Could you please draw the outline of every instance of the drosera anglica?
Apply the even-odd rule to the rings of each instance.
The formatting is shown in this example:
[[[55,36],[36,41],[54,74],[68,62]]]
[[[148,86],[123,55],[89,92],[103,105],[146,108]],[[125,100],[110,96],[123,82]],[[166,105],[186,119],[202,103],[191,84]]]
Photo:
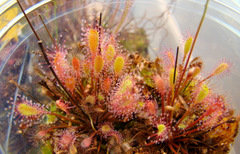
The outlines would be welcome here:
[[[12,102],[8,102],[13,105],[16,105],[14,115],[15,119],[16,117],[16,122],[21,123],[19,124],[25,126],[26,124],[28,128],[29,127],[33,124],[36,123],[40,123],[40,122],[43,118],[46,115],[47,111],[44,107],[43,105],[36,103],[32,102],[32,100],[28,100],[26,97],[22,96],[18,96],[16,100],[15,104]]]
[[[153,62],[140,56],[136,53],[132,57],[119,45],[115,30],[119,30],[123,21],[126,17],[130,4],[126,4],[120,23],[113,29],[107,29],[102,24],[102,14],[94,19],[91,24],[84,26],[81,42],[81,51],[74,45],[68,48],[69,43],[64,44],[67,48],[53,41],[53,48],[46,50],[35,30],[33,30],[39,41],[39,45],[43,56],[51,72],[47,76],[41,75],[42,85],[46,90],[54,94],[50,101],[34,103],[16,103],[16,115],[35,120],[39,117],[54,116],[56,120],[50,123],[45,120],[28,125],[18,127],[27,133],[32,126],[41,129],[37,136],[45,146],[38,148],[54,152],[79,153],[83,152],[102,153],[120,153],[129,152],[154,153],[159,150],[165,153],[202,153],[207,150],[209,152],[220,152],[227,153],[233,140],[237,133],[239,118],[235,117],[227,103],[224,95],[215,93],[214,88],[209,88],[207,80],[228,71],[231,66],[227,63],[223,62],[208,76],[204,79],[200,78],[202,72],[200,60],[190,61],[196,40],[205,16],[209,1],[207,1],[202,18],[195,36],[190,37],[185,40],[185,49],[168,50]],[[222,139],[224,135],[220,132],[214,133],[215,130],[226,131],[228,126],[230,137],[225,140],[218,140],[218,137]],[[41,106],[45,103],[49,104],[45,107]],[[22,88],[23,92],[28,92]],[[127,146],[127,150],[122,148]]]

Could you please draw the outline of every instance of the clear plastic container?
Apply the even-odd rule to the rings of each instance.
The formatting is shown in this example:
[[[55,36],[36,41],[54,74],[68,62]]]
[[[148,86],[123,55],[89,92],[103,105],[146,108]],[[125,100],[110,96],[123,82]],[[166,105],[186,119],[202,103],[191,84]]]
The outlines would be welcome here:
[[[22,94],[22,91],[14,86],[13,82],[21,86],[40,101],[48,99],[41,95],[36,84],[37,80],[36,74],[33,74],[36,63],[33,54],[39,52],[37,41],[19,8],[15,0],[0,1],[0,88],[0,153],[25,153],[29,148],[27,139],[21,136],[21,132],[18,131],[10,113],[4,109],[10,105],[6,103],[11,98],[14,100],[17,94]],[[181,38],[187,33],[194,35],[200,21],[204,8],[205,1],[193,0],[136,0],[131,5],[130,11],[121,27],[119,27],[120,37],[128,38],[127,32],[135,32],[144,31],[143,37],[147,47],[141,51],[146,52],[153,58],[157,56],[160,52],[169,47],[175,49],[179,44],[181,47]],[[237,81],[240,77],[240,45],[240,24],[238,19],[240,18],[240,3],[234,0],[229,1],[221,0],[210,1],[208,10],[192,56],[199,56],[203,59],[205,72],[214,68],[219,61],[224,60],[229,60],[234,66],[231,73],[226,79],[212,81],[212,87],[227,95],[229,101],[237,111],[240,107],[238,101],[240,98],[239,92],[240,82]],[[117,29],[117,25],[124,9],[125,1],[108,1],[101,0],[97,1],[89,0],[63,0],[59,1],[43,0],[20,0],[33,26],[46,46],[51,47],[51,41],[38,16],[41,15],[53,37],[60,43],[67,42],[65,43],[75,42],[81,39],[82,25],[92,22],[99,12],[103,12],[103,24],[107,24],[110,29]],[[232,153],[237,153],[240,140],[239,135],[236,139]]]

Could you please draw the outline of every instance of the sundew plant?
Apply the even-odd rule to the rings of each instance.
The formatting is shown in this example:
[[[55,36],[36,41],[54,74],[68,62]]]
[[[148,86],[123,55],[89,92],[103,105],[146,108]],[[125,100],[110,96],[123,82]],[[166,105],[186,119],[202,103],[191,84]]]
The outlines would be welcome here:
[[[234,111],[228,103],[225,96],[216,92],[209,85],[209,80],[222,76],[230,71],[232,64],[227,61],[222,61],[208,74],[202,72],[202,65],[204,61],[199,57],[191,57],[196,41],[206,14],[209,0],[206,3],[204,12],[195,35],[187,35],[183,42],[183,48],[178,47],[174,50],[167,50],[162,52],[159,57],[152,61],[138,53],[131,52],[125,49],[124,45],[120,44],[121,40],[117,40],[120,27],[125,19],[132,4],[127,2],[119,22],[114,29],[108,29],[103,23],[103,16],[101,12],[93,18],[91,24],[82,25],[79,43],[70,46],[66,43],[58,43],[59,41],[51,36],[51,32],[44,23],[42,17],[38,18],[42,21],[51,41],[52,47],[45,47],[45,43],[32,26],[33,31],[38,40],[39,52],[35,52],[34,60],[39,64],[34,70],[38,76],[42,94],[46,95],[49,99],[43,103],[30,94],[28,90],[18,84],[13,80],[9,81],[19,88],[25,94],[17,96],[16,102],[10,99],[8,111],[14,110],[12,115],[21,135],[25,136],[31,146],[43,153],[112,153],[200,153],[228,153],[238,131],[239,117],[234,115]],[[19,1],[17,2],[24,13],[23,9]],[[31,25],[26,14],[24,14],[29,23]],[[65,39],[63,34],[60,39]],[[34,151],[32,147],[30,151]]]

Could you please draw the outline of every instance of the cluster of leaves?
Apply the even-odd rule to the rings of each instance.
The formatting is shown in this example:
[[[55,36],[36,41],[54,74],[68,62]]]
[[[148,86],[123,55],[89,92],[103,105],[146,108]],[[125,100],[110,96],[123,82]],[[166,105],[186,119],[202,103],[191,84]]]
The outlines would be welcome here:
[[[54,42],[52,49],[45,50],[42,46],[43,55],[47,60],[51,72],[43,72],[41,68],[37,69],[41,77],[42,92],[53,99],[45,107],[39,102],[30,101],[26,98],[19,96],[15,104],[15,116],[21,130],[27,134],[31,134],[33,143],[39,146],[43,153],[132,153],[136,152],[147,153],[222,153],[227,153],[237,133],[239,119],[233,115],[234,113],[227,103],[225,96],[216,93],[209,87],[208,82],[211,78],[228,72],[231,66],[228,62],[223,61],[206,77],[201,77],[202,63],[201,58],[190,59],[195,39],[189,35],[184,42],[184,48],[182,52],[177,49],[176,56],[172,50],[166,51],[154,61],[150,61],[137,54],[130,54],[120,46],[114,34],[110,34],[108,30],[104,30],[101,25],[101,15],[98,23],[97,21],[92,25],[84,29],[84,33],[79,45],[74,48],[69,48]],[[183,53],[182,58],[178,54]]]
[[[104,152],[108,151],[118,153],[138,151],[160,151],[177,153],[179,151],[183,153],[206,151],[218,151],[227,152],[231,143],[236,135],[238,127],[238,122],[237,118],[233,116],[233,110],[229,108],[224,96],[214,93],[208,85],[206,81],[229,70],[230,64],[226,62],[220,63],[216,69],[205,78],[200,76],[202,61],[198,58],[193,59],[186,69],[184,75],[184,64],[186,63],[188,54],[194,38],[190,35],[185,41],[184,55],[181,63],[177,65],[177,60],[181,61],[180,58],[174,56],[173,51],[170,50],[165,52],[153,62],[145,59],[137,54],[129,54],[120,47],[114,36],[103,30],[100,25],[90,28],[86,28],[81,44],[75,49],[68,49],[62,45],[56,45],[47,51],[50,63],[58,79],[56,81],[52,75],[41,73],[44,78],[41,82],[43,86],[43,92],[51,97],[52,101],[46,107],[38,103],[30,101],[23,97],[19,97],[16,103],[15,115],[20,124],[21,129],[35,128],[36,132],[32,141],[41,143],[42,150],[48,150],[56,152],[69,152],[74,153],[81,152]]]

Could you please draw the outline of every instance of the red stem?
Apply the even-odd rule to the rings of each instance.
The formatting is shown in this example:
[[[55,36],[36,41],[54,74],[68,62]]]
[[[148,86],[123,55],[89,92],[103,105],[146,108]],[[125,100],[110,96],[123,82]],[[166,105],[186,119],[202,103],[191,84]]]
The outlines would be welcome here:
[[[178,138],[191,133],[198,131],[200,129],[193,129],[193,130],[186,132],[180,135],[174,137],[174,138]]]
[[[195,105],[191,105],[193,106],[189,108],[184,114],[181,118],[177,123],[175,126],[175,127],[179,127],[178,126],[186,116],[191,110]]]
[[[208,2],[206,2],[204,11],[199,25],[195,35],[195,39],[194,39],[189,53],[185,66],[183,70],[183,72],[181,76],[176,90],[175,93],[174,97],[172,102],[174,102],[175,99],[179,92],[178,91],[180,87],[180,85],[183,79],[184,75],[186,72],[187,67],[190,60],[190,58],[192,54],[196,41],[202,25],[203,23],[203,21],[205,17],[208,6],[209,0],[206,1]]]
[[[171,144],[173,143],[169,144],[171,143],[167,143],[167,144],[171,150],[174,154],[178,154],[177,153],[174,148],[173,148]]]
[[[53,129],[63,128],[72,127],[67,125],[65,126],[55,126],[48,129],[47,128],[47,132],[51,131]]]
[[[150,146],[154,144],[155,144],[155,142],[151,142],[145,145],[146,146]]]
[[[183,153],[188,154],[188,152],[187,152],[183,149],[179,147],[179,146],[174,143],[172,143],[173,146],[181,150]]]
[[[213,106],[215,105],[212,106],[199,118],[188,126],[183,130],[185,130],[191,127],[196,124],[196,123],[202,119],[206,116],[207,116],[212,113],[213,109]]]
[[[48,112],[47,114],[56,116],[63,119],[70,121],[75,123],[80,124],[82,125],[83,123],[79,121],[74,120],[66,117],[52,112]]]
[[[174,140],[174,142],[176,142],[187,141],[191,139],[189,138],[183,138],[185,139]]]

